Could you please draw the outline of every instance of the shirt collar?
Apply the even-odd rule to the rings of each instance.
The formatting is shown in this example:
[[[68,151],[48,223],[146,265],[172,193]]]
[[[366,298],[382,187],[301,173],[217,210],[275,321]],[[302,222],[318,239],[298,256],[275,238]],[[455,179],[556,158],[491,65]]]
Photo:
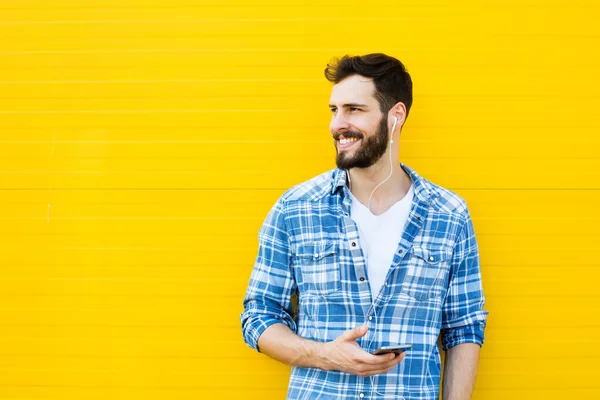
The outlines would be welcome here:
[[[427,180],[423,178],[413,169],[402,163],[399,164],[405,172],[409,175],[413,183],[414,192],[416,197],[423,201],[428,202],[439,194],[435,191],[434,191],[432,186]],[[332,178],[333,185],[332,186],[331,194],[334,194],[340,187],[347,186],[347,170],[336,168],[334,171]]]

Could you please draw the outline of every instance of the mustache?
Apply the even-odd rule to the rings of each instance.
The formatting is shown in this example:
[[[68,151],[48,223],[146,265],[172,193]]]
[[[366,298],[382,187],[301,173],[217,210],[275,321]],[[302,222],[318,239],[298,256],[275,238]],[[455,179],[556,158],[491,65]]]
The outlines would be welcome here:
[[[343,132],[336,132],[332,135],[335,140],[339,140],[340,136],[344,136],[344,138],[348,138],[348,139],[352,138],[361,139],[363,138],[363,136],[360,132],[356,131],[347,131]]]

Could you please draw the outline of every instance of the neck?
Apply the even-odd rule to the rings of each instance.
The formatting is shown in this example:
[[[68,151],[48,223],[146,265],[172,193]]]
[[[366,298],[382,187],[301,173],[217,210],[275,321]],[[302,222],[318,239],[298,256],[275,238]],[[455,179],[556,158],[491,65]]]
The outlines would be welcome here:
[[[349,170],[350,180],[351,183],[350,188],[352,193],[362,204],[370,206],[370,209],[373,214],[378,215],[384,212],[394,204],[405,196],[409,189],[412,182],[408,174],[403,170],[398,162],[393,160],[398,158],[392,156],[392,173],[390,177],[390,169],[389,154],[387,151],[374,165],[368,168],[353,168]],[[389,176],[389,179],[377,188],[377,186]],[[370,195],[371,197],[370,204],[368,204]]]

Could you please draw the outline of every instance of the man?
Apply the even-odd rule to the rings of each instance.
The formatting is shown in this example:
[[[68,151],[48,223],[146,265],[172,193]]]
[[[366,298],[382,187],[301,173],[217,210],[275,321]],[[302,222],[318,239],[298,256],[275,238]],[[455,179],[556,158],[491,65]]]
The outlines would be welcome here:
[[[457,195],[424,179],[408,166],[398,162],[400,132],[412,104],[412,81],[402,62],[383,54],[372,54],[359,57],[344,57],[326,68],[325,75],[333,84],[329,106],[332,112],[330,128],[337,151],[336,168],[288,190],[271,209],[259,233],[259,250],[244,302],[244,311],[241,316],[244,338],[248,345],[277,360],[292,366],[288,399],[344,399],[348,398],[435,399],[439,397],[441,370],[438,337],[446,353],[443,398],[449,400],[469,399],[472,393],[487,316],[485,311],[477,244],[470,215],[465,201]],[[412,348],[401,354],[372,355],[380,346],[411,344]]]

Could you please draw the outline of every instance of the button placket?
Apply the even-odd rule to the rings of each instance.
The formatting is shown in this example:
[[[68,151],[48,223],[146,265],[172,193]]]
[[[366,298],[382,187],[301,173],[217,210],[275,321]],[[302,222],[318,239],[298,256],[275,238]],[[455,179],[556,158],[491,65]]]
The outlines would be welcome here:
[[[355,222],[350,217],[347,213],[343,215],[345,216],[341,218],[343,226],[342,230],[345,236],[345,240],[346,246],[345,246],[351,257],[351,262],[353,266],[355,281],[358,286],[358,290],[362,292],[369,290],[366,277],[366,261],[362,252],[358,235],[358,228]],[[365,300],[363,306],[365,313],[371,303]],[[347,209],[350,209],[350,203],[348,200]]]

